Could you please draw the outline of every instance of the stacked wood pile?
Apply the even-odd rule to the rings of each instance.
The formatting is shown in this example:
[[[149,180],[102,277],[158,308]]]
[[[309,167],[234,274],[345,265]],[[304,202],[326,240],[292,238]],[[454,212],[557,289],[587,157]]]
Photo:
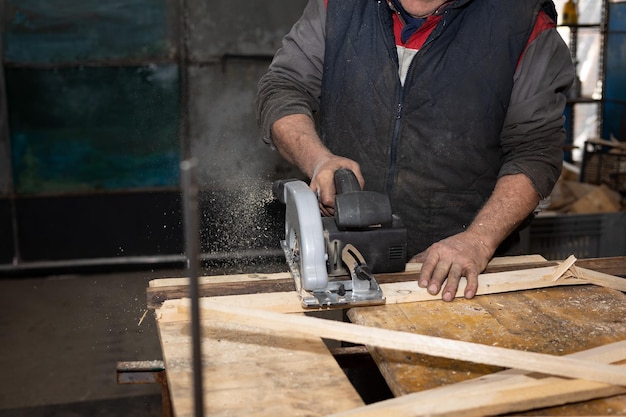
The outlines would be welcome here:
[[[580,172],[579,168],[571,164],[564,163],[562,174],[554,188],[548,210],[557,213],[585,214],[602,213],[610,213],[622,211],[626,211],[626,196],[610,188],[604,184],[596,185],[579,181]]]

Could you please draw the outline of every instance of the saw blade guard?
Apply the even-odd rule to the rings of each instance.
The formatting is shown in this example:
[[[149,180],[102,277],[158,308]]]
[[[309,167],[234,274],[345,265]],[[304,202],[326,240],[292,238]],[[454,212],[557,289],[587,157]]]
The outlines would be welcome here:
[[[305,182],[297,180],[283,183],[284,191],[283,199],[286,206],[285,229],[285,244],[299,266],[300,284],[303,289],[309,291],[324,288],[328,285],[328,277],[326,263],[325,243],[322,222],[317,197]]]

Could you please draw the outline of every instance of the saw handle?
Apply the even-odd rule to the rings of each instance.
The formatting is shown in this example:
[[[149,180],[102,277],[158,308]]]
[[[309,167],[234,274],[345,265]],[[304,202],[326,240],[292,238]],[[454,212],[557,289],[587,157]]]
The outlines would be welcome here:
[[[356,176],[350,169],[342,168],[335,171],[334,176],[334,181],[336,192],[336,194],[341,194],[345,193],[361,191],[361,188]]]
[[[355,175],[351,170],[345,169],[340,169],[335,172],[334,180],[336,189],[335,202],[335,211],[334,216],[337,226],[340,230],[355,229],[365,230],[374,227],[392,227],[392,213],[390,200],[388,195],[378,192],[361,190],[359,183]]]
[[[335,183],[336,194],[340,194],[352,192],[361,191],[361,188],[355,174],[349,169],[342,168],[334,172],[334,185]],[[285,192],[284,190],[285,184],[299,180],[294,178],[295,179],[287,179],[277,180],[273,182],[272,190],[274,197],[278,199],[281,203],[285,204]]]

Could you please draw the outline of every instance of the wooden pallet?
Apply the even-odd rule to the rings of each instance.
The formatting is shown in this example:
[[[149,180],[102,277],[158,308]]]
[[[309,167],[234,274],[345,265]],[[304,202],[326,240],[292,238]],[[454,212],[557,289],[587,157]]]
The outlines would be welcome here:
[[[376,332],[349,324],[302,316],[297,297],[291,290],[266,294],[209,297],[202,299],[202,319],[206,415],[288,416],[347,415],[382,415],[369,414],[373,408],[366,407],[320,337],[327,337],[367,344],[375,350],[377,345],[371,338]],[[190,328],[187,299],[169,299],[156,311],[158,324],[174,409],[177,416],[191,415],[192,408]],[[585,357],[552,359],[551,354],[540,357],[506,348],[497,362],[481,361],[507,367],[523,364],[526,369],[573,377],[583,376],[607,382],[626,377],[622,369],[604,364],[596,364]],[[513,281],[524,281],[523,276],[531,276],[549,286],[559,280],[563,271],[555,278],[558,268],[533,259],[531,263],[535,268],[505,274]],[[407,298],[406,289],[399,289],[401,297],[392,298],[392,287],[383,290],[391,302],[388,306],[361,308],[350,310],[361,312],[379,309],[416,305],[415,298]],[[245,276],[205,278],[205,292],[209,286],[222,287],[224,283],[247,283]],[[401,281],[382,285],[411,285],[410,292],[420,293],[414,279],[418,269],[404,274],[409,283]],[[497,276],[492,288],[505,279],[505,275],[484,274],[480,280],[483,291],[491,286],[488,281]],[[177,279],[151,283],[151,288],[158,288],[163,295],[163,288],[185,286]],[[284,280],[284,275],[253,277],[249,288],[259,283]],[[424,302],[452,309],[462,307],[466,302],[460,299],[451,304],[434,300]],[[501,350],[471,345],[481,351],[481,358],[493,358],[493,353]],[[601,273],[584,270],[588,277],[598,283],[608,278]],[[598,395],[620,392],[613,385],[605,383]],[[404,410],[412,410],[408,415],[415,415],[415,404],[423,403],[421,399],[408,406],[403,404]],[[528,365],[536,359],[550,365],[539,369]],[[320,328],[343,326],[330,333],[320,334]],[[611,285],[622,285],[625,280],[610,276]],[[452,359],[468,360],[460,349]],[[426,343],[426,352],[437,356],[437,351]],[[455,340],[443,340],[443,346],[457,345]],[[390,401],[411,400],[407,396]],[[622,258],[621,265],[626,273],[626,262]],[[504,289],[500,285],[499,292],[522,287]],[[344,337],[352,331],[354,339]],[[485,300],[493,295],[474,298]],[[388,340],[388,334],[377,339]],[[295,315],[282,313],[300,311]],[[398,344],[404,338],[398,334]],[[624,295],[613,290],[617,297]],[[383,351],[391,347],[384,344]],[[536,400],[535,406],[544,404]],[[626,333],[618,336],[626,339]]]

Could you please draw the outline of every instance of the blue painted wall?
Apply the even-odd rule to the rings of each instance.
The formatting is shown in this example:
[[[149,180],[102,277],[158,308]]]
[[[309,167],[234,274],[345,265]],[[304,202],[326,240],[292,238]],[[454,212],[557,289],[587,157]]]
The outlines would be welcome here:
[[[271,195],[272,179],[297,176],[290,165],[261,141],[254,114],[254,98],[258,79],[265,71],[283,36],[300,15],[308,0],[185,0],[188,35],[181,37],[179,0],[0,0],[0,36],[3,58],[0,73],[0,153],[0,271],[8,265],[103,258],[182,253],[179,164],[183,151],[192,152],[199,160],[200,187],[207,199],[201,199],[203,251],[220,252],[277,249],[284,215],[277,214]],[[180,67],[179,44],[186,40],[187,62]],[[181,140],[182,120],[189,134]]]
[[[614,137],[622,141],[626,141],[626,2],[609,2],[609,8],[610,17],[609,20],[609,32],[607,42],[606,84],[605,93],[606,101],[604,111],[603,138],[607,139]]]
[[[73,193],[139,188],[176,187],[179,182],[180,140],[180,77],[176,57],[176,11],[167,0],[80,1],[11,0],[5,3],[3,42],[13,184],[13,191],[18,195]]]
[[[20,64],[44,64],[114,60],[123,59],[148,59],[173,57],[175,53],[176,33],[174,25],[170,24],[170,16],[175,16],[174,11],[166,0],[111,0],[107,1],[91,0],[8,0],[5,9],[5,45],[4,56],[5,62]]]
[[[179,105],[178,68],[173,65],[139,67],[104,67],[43,69],[21,68],[7,68],[6,73],[13,171],[15,193],[20,194],[65,193],[145,187],[177,186],[179,181],[180,146],[178,141]]]

